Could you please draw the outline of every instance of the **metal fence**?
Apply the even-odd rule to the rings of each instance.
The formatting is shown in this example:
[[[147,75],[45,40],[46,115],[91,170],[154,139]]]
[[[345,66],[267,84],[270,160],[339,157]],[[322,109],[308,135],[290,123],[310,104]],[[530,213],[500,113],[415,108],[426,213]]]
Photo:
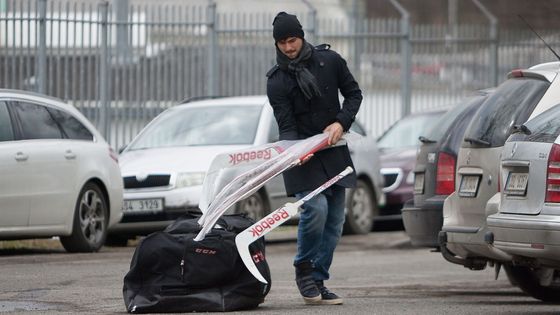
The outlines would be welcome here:
[[[125,144],[148,122],[160,112],[189,98],[207,96],[228,96],[265,94],[266,73],[275,62],[275,52],[271,32],[272,13],[247,14],[218,12],[216,4],[211,2],[204,6],[148,4],[144,5],[114,6],[108,3],[75,3],[70,0],[5,0],[4,12],[0,12],[0,87],[38,91],[64,100],[81,110],[100,130],[115,149]],[[497,20],[476,0],[472,0],[489,22],[485,25],[460,25],[452,29],[444,25],[410,25],[407,11],[395,0],[387,0],[401,18],[360,20],[319,18],[314,8],[296,13],[304,26],[307,40],[315,44],[328,43],[347,60],[349,66],[364,92],[364,101],[358,117],[370,134],[378,135],[404,114],[451,106],[458,100],[474,90],[493,86],[504,79],[508,70],[551,60],[551,55],[533,34],[526,32],[511,32],[497,29]],[[542,35],[553,45],[560,42],[557,30],[541,30]]]

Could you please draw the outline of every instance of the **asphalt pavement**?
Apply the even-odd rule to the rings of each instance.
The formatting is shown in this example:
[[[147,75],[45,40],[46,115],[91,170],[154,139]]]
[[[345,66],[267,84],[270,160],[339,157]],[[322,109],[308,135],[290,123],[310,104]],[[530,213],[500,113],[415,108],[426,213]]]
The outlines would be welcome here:
[[[242,312],[234,312],[229,314],[454,314],[560,314],[560,305],[542,303],[526,295],[510,284],[504,274],[494,281],[494,270],[472,271],[445,261],[440,254],[424,249],[412,248],[404,231],[378,232],[360,236],[344,236],[337,250],[331,270],[331,279],[325,283],[329,288],[344,298],[344,304],[336,306],[309,306],[304,304],[297,291],[294,281],[292,261],[295,250],[292,231],[288,230],[269,238],[275,240],[267,244],[267,258],[272,274],[272,287],[264,303],[258,309]],[[123,277],[128,270],[134,246],[124,248],[104,247],[99,253],[87,254],[67,254],[61,247],[46,248],[0,249],[0,314],[126,314],[122,294]]]

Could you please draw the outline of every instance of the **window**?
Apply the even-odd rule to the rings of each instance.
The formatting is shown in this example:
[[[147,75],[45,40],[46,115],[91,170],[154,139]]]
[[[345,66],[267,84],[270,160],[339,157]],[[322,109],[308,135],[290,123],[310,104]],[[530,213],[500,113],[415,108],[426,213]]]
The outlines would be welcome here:
[[[362,127],[358,122],[354,121],[350,128],[350,130],[359,134],[363,136],[366,136],[366,132],[365,131]]]
[[[228,106],[186,107],[173,108],[163,113],[130,144],[129,149],[136,150],[150,148],[182,146],[234,145],[241,144],[253,144],[261,112],[263,106],[245,105],[238,106]]]
[[[14,137],[13,130],[8,110],[7,111],[7,106],[5,102],[0,102],[0,141],[9,141],[14,140]]]
[[[22,102],[16,102],[14,107],[19,117],[21,123],[22,133],[22,139],[58,139],[62,138],[62,134],[54,119],[44,106]]]
[[[411,146],[418,146],[422,143],[418,139],[418,137],[425,134],[427,129],[433,126],[435,121],[444,113],[442,112],[434,112],[436,113],[431,113],[408,116],[398,121],[389,128],[378,140],[377,144],[380,149],[388,149],[401,148]]]
[[[560,134],[560,104],[557,104],[550,109],[544,112],[524,124],[530,130],[531,134],[528,135],[524,133],[520,132],[513,134],[509,139],[509,141],[519,141],[544,142],[553,143]]]
[[[270,125],[268,138],[268,142],[271,143],[279,141],[279,128],[276,120],[274,116],[272,116]]]
[[[83,124],[70,114],[63,111],[51,108],[48,108],[49,113],[53,116],[57,123],[61,126],[67,138],[75,140],[86,140],[93,141],[93,136],[91,133]]]
[[[488,98],[477,112],[475,117],[465,133],[465,139],[473,139],[469,142],[463,142],[463,147],[480,147],[480,143],[485,144],[490,147],[496,147],[503,146],[514,125],[524,123],[532,112],[550,85],[548,81],[530,78],[514,78],[506,81],[499,86]]]

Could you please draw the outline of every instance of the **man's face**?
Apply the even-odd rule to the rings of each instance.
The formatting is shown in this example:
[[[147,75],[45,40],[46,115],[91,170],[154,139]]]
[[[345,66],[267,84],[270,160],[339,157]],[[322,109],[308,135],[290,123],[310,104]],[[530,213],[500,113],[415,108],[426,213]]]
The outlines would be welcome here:
[[[288,37],[288,38],[278,41],[276,44],[279,50],[290,59],[295,59],[299,54],[301,50],[303,45],[303,41],[301,38],[297,37]]]

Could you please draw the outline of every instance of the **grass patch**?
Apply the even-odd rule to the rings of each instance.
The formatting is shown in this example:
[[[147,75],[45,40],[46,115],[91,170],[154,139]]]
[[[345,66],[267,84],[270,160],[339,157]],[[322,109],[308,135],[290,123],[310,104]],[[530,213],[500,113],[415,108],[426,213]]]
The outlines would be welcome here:
[[[59,240],[54,238],[48,239],[36,239],[18,240],[0,241],[0,250],[11,249],[63,249],[63,248]]]

